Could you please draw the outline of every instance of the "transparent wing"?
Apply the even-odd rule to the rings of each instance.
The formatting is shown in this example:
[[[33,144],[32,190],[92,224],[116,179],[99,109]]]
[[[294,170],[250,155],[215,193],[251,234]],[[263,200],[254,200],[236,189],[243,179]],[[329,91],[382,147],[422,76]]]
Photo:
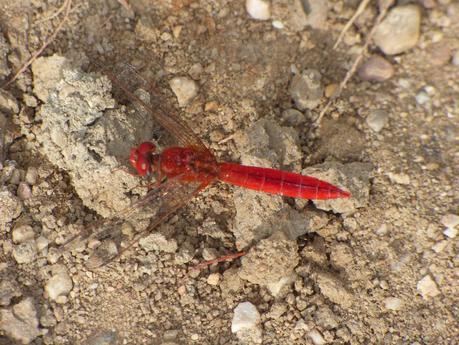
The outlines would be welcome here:
[[[120,255],[127,249],[136,243],[140,239],[163,222],[203,189],[208,185],[198,182],[184,183],[178,177],[167,180],[158,187],[152,190],[144,197],[122,212],[115,218],[95,223],[82,230],[77,234],[71,237],[62,245],[60,249],[62,253],[74,250],[86,250],[86,244],[88,244],[89,249],[92,253],[86,264],[88,268],[93,269],[105,265]]]
[[[112,82],[115,88],[118,88],[135,106],[137,110],[144,114],[149,114],[153,119],[173,136],[179,146],[200,148],[202,150],[208,150],[201,140],[192,130],[180,117],[174,105],[169,101],[171,97],[164,91],[140,75],[132,65],[125,63],[119,63],[110,71],[103,68],[102,72],[107,75]],[[139,97],[136,92],[139,88],[149,93],[149,99]]]

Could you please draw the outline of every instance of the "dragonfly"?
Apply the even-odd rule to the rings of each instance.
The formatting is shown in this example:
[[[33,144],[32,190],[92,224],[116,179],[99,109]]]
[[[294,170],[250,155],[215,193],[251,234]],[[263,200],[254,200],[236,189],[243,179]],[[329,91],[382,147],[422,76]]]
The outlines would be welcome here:
[[[103,71],[113,84],[134,106],[137,111],[148,115],[168,133],[176,144],[161,150],[151,141],[145,141],[131,149],[129,161],[137,176],[154,181],[153,186],[144,197],[119,214],[112,220],[93,225],[73,236],[62,246],[66,250],[93,239],[99,244],[106,239],[112,239],[98,247],[98,254],[91,257],[87,264],[92,269],[106,264],[137,242],[149,232],[164,222],[203,190],[218,181],[261,192],[301,199],[326,199],[349,198],[351,194],[332,184],[313,177],[276,169],[243,165],[231,162],[220,162],[188,124],[180,117],[176,108],[168,103],[164,92],[141,75],[136,68],[128,64],[122,64],[117,72]],[[123,225],[126,220],[137,217],[140,209],[144,209],[143,220],[147,219],[148,225],[139,233],[129,234],[128,238],[114,240],[117,233],[123,235]],[[142,90],[148,93],[148,97],[142,97],[137,90]]]

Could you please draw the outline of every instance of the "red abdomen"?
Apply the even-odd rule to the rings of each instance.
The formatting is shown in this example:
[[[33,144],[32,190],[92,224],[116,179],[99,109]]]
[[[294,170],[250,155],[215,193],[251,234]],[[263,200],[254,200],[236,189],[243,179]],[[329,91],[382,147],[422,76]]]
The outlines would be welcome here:
[[[219,180],[235,185],[258,191],[281,195],[295,198],[312,199],[325,199],[348,198],[350,193],[343,191],[337,187],[324,181],[311,177],[274,169],[246,166],[233,163],[220,163]]]

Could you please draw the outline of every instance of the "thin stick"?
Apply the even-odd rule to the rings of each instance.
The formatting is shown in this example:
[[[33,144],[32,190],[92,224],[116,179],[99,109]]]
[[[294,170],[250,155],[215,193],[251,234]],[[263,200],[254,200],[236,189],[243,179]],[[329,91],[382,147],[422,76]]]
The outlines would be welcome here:
[[[243,252],[239,252],[227,255],[211,260],[204,261],[189,269],[192,270],[201,270],[201,269],[213,264],[218,263],[225,261],[233,260],[240,257],[245,255],[247,253]]]
[[[365,9],[370,1],[371,0],[363,0],[351,18],[346,24],[342,30],[334,46],[333,45],[333,49],[336,49],[339,44],[346,33],[355,21],[360,14],[362,14]]]
[[[16,80],[18,76],[24,72],[33,62],[46,48],[55,38],[67,20],[68,16],[71,6],[72,0],[65,0],[64,6],[66,5],[63,19],[56,28],[52,34],[44,43],[31,57],[14,75],[11,79],[1,87],[4,88],[11,84],[15,80]]]
[[[325,114],[329,108],[332,102],[340,96],[350,78],[354,75],[358,65],[365,55],[368,47],[370,43],[376,29],[385,16],[390,6],[393,4],[394,0],[388,0],[381,9],[380,13],[377,18],[374,25],[367,36],[365,43],[361,51],[357,57],[343,80],[340,84],[338,89],[334,96],[329,99],[329,100],[318,116],[314,123],[314,127],[319,127],[322,119]]]

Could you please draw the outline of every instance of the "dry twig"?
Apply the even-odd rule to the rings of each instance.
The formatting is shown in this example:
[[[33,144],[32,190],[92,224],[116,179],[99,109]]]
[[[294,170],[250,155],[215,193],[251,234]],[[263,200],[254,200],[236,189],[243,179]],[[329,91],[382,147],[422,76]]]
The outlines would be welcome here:
[[[331,97],[324,107],[315,121],[314,124],[315,127],[319,127],[322,119],[325,114],[328,110],[332,102],[340,96],[350,78],[355,74],[357,67],[365,55],[368,47],[370,43],[376,29],[385,16],[388,10],[393,4],[394,0],[387,0],[382,6],[379,14],[373,26],[366,39],[361,51],[354,61],[353,64],[340,84],[338,89],[336,93]],[[356,11],[361,13],[365,7],[369,1],[363,0],[361,4]],[[348,29],[349,26],[355,21],[356,15],[355,15],[348,21],[352,23],[344,27],[343,31]],[[342,37],[343,33],[341,33],[335,46],[336,47]],[[363,3],[365,6],[362,6]]]

